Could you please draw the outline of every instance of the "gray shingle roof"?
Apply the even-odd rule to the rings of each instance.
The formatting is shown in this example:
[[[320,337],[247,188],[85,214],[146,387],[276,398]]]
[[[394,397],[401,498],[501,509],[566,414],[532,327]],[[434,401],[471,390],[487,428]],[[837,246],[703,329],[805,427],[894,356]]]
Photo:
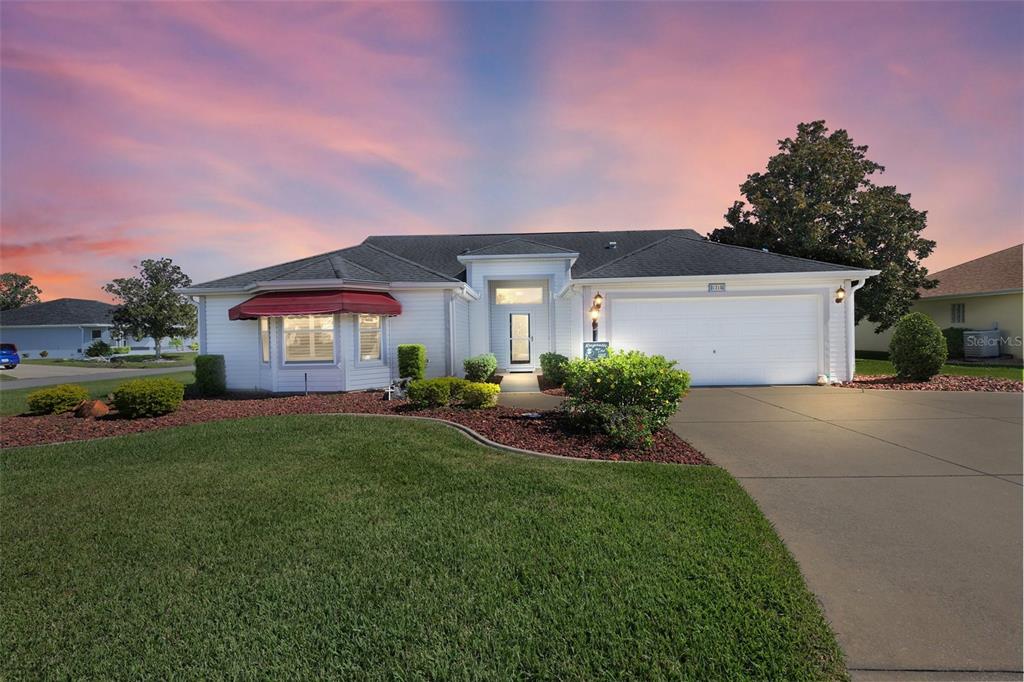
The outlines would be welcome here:
[[[642,277],[696,276],[775,273],[820,272],[854,270],[858,268],[767,252],[761,250],[712,242],[686,235],[671,235],[584,273],[574,274],[574,278],[583,279]]]
[[[196,288],[240,288],[262,281],[342,280],[372,282],[464,282],[466,266],[458,260],[460,255],[501,255],[555,253],[579,253],[571,271],[574,278],[631,277],[742,274],[857,270],[849,267],[706,241],[692,229],[646,230],[497,234],[381,236],[368,237],[362,244],[195,285]]]
[[[570,254],[574,252],[570,249],[520,238],[516,238],[463,253],[467,256],[498,255],[530,255],[560,253]]]
[[[110,324],[112,314],[116,306],[101,301],[69,298],[62,298],[5,311],[0,311],[0,327],[69,324]]]

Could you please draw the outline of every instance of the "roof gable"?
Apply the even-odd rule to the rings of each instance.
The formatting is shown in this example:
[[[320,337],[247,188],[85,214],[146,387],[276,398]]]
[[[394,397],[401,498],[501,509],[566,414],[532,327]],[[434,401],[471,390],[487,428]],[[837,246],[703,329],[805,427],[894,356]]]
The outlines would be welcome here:
[[[934,289],[920,289],[921,298],[975,294],[1021,290],[1024,277],[1024,244],[1019,244],[929,275],[940,282]]]

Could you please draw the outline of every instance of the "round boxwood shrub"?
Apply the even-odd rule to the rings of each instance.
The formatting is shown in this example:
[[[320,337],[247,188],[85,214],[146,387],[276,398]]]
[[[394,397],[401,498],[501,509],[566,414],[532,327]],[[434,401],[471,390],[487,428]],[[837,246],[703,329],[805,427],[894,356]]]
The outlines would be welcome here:
[[[101,339],[97,339],[88,346],[85,351],[85,355],[88,357],[108,357],[114,353],[110,345]]]
[[[447,406],[451,400],[451,382],[441,379],[424,379],[410,382],[407,391],[408,398],[413,405],[419,408],[431,408]]]
[[[119,385],[113,393],[113,403],[120,414],[128,418],[151,417],[171,413],[181,405],[184,395],[184,384],[169,378],[156,377],[130,380]]]
[[[465,378],[471,381],[478,382],[487,382],[497,369],[497,359],[492,353],[487,353],[476,356],[464,360],[464,366]]]
[[[946,341],[948,358],[964,358],[964,340],[963,336],[964,328],[950,327],[942,330],[942,333]]]
[[[539,358],[541,367],[542,373],[546,380],[556,386],[563,386],[565,379],[566,367],[570,360],[566,356],[556,353],[550,352],[541,354]]]
[[[226,391],[226,377],[224,355],[198,355],[195,359],[195,388],[201,396],[214,396],[223,395]]]
[[[897,372],[900,377],[917,381],[925,381],[937,375],[948,356],[946,339],[937,324],[928,315],[918,312],[903,316],[897,324],[890,345],[890,358]]]
[[[483,408],[490,408],[497,406],[497,398],[501,391],[500,386],[496,384],[476,382],[467,382],[462,391],[462,400],[465,407],[476,409]]]
[[[427,355],[425,346],[421,344],[399,344],[397,347],[397,355],[399,375],[400,378],[423,379],[425,375],[427,363]]]
[[[72,410],[80,403],[90,398],[88,391],[83,386],[72,384],[62,384],[41,389],[33,392],[28,395],[26,400],[30,411],[36,414],[58,414]]]

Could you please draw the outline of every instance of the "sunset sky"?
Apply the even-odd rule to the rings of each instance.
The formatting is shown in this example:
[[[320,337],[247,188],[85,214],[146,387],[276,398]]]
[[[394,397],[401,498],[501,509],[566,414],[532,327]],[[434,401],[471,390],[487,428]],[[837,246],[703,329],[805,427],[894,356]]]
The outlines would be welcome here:
[[[763,169],[779,138],[794,134],[797,122],[824,118],[832,128],[844,128],[888,170],[879,180],[911,193],[914,207],[929,211],[927,235],[939,243],[928,265],[933,271],[1022,241],[1024,214],[1024,3],[808,4],[451,4],[2,2],[2,12],[2,79],[0,92],[2,269],[32,275],[48,299],[64,296],[105,298],[99,287],[145,257],[170,256],[198,281],[354,244],[371,234],[691,227],[703,233],[719,227],[747,174]]]

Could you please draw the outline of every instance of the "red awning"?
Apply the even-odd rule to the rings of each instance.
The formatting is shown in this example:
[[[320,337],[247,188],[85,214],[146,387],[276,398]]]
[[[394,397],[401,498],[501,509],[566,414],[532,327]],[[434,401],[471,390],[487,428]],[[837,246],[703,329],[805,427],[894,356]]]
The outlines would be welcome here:
[[[260,294],[230,309],[228,315],[230,320],[255,319],[261,317],[276,317],[294,315],[341,313],[360,313],[390,315],[400,315],[402,305],[388,293],[344,290],[327,290],[323,291],[291,292],[273,292]]]

